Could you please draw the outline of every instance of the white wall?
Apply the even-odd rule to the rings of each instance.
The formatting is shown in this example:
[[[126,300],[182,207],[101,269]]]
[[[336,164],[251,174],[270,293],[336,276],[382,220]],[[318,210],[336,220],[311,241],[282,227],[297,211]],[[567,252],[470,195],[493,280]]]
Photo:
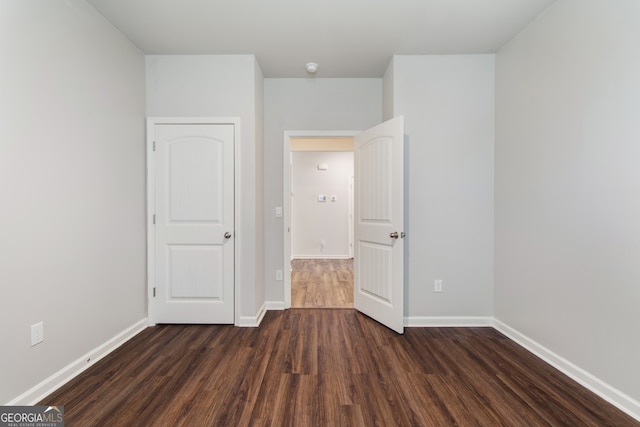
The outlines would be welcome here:
[[[265,210],[264,214],[265,236],[265,267],[264,271],[267,301],[284,301],[283,281],[275,281],[275,270],[283,268],[284,263],[283,220],[274,216],[275,206],[283,206],[283,143],[285,130],[363,130],[381,122],[382,110],[382,79],[282,79],[266,78],[264,84],[265,94],[264,105],[265,143],[264,158],[265,167],[264,184]]]
[[[495,314],[496,318],[634,399],[636,413],[640,414],[640,338],[640,166],[640,3],[633,0],[560,0],[499,51],[497,55],[495,217]]]
[[[254,217],[256,234],[254,234],[256,259],[255,267],[254,280],[256,282],[254,306],[253,314],[257,314],[266,301],[266,293],[263,274],[265,262],[264,217],[264,198],[263,183],[265,167],[264,166],[264,77],[261,68],[254,57],[254,95],[255,113],[254,117],[255,123],[255,155],[254,176],[255,212]]]
[[[236,196],[240,198],[241,223],[236,227],[236,247],[240,257],[241,268],[236,273],[240,288],[236,298],[240,298],[240,317],[249,318],[256,316],[258,310],[264,303],[264,292],[262,254],[264,250],[262,223],[262,147],[262,74],[253,55],[147,55],[146,60],[147,93],[147,116],[191,116],[240,117],[241,122],[240,149],[240,182],[236,184]]]
[[[350,216],[350,186],[354,171],[354,161],[353,152],[299,152],[292,152],[292,198],[291,215],[292,257],[297,258],[348,258],[350,254]],[[318,195],[326,195],[327,202],[318,202]],[[328,170],[318,170],[318,164],[327,164]],[[336,196],[336,202],[331,201],[331,196]]]
[[[383,77],[383,104],[382,106],[383,110],[382,112],[384,121],[392,119],[394,116],[394,98],[395,100],[394,91],[394,61],[392,57]]]
[[[385,116],[405,115],[405,133],[408,139],[405,167],[408,171],[408,225],[407,229],[408,249],[408,286],[405,293],[405,315],[410,316],[410,322],[421,322],[421,317],[489,317],[493,314],[492,297],[493,269],[493,158],[494,123],[494,55],[415,56],[395,56],[385,76]],[[434,293],[434,279],[443,279],[443,293]]]
[[[0,214],[0,365],[2,372],[0,383],[0,403],[9,402],[146,317],[145,288],[145,209],[144,56],[83,0],[25,1],[0,2],[0,171],[0,193],[3,199]],[[44,321],[44,342],[30,348],[30,324]]]

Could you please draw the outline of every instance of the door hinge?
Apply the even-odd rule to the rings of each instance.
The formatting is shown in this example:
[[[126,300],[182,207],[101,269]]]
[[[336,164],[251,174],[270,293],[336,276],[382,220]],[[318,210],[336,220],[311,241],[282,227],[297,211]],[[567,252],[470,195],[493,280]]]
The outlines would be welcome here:
[[[153,290],[153,297],[156,297],[156,287],[154,287]]]
[[[156,223],[156,216],[154,213],[153,216],[152,221],[155,226]]]
[[[153,151],[156,151],[156,143],[157,142],[153,141]]]

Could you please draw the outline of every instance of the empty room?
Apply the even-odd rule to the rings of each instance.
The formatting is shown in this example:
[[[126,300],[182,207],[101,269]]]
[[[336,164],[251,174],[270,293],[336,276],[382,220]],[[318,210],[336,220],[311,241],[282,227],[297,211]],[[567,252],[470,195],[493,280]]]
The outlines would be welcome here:
[[[640,3],[636,0],[499,0],[301,1],[3,0],[0,4],[0,394],[0,413],[29,407],[58,411],[68,426],[191,425],[324,425],[640,426],[640,167]],[[296,293],[301,267],[312,261],[336,269],[322,274],[325,287],[351,286],[338,292],[343,306],[310,303]],[[300,149],[292,140],[349,140],[349,149]]]

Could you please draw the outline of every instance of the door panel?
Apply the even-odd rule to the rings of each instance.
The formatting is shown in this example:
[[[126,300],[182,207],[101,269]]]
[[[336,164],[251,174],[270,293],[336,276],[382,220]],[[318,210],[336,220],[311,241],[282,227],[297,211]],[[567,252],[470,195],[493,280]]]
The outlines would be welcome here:
[[[167,245],[170,276],[168,282],[169,287],[168,291],[170,299],[201,297],[222,300],[224,296],[223,287],[223,277],[218,273],[224,271],[223,266],[224,253],[220,246],[214,245]]]
[[[224,170],[224,141],[192,137],[173,140],[168,143],[168,170],[170,182],[167,194],[169,201],[169,221],[173,222],[184,221],[203,221],[218,222],[222,219],[220,209],[223,204],[222,197],[224,193],[224,181],[221,176]]]
[[[399,333],[403,333],[404,301],[404,285],[403,268],[404,262],[403,239],[404,235],[403,212],[403,162],[404,142],[403,117],[396,117],[356,136],[354,141],[355,175],[355,231],[354,304],[355,308]]]
[[[155,129],[156,204],[155,245],[156,285],[155,311],[157,323],[234,323],[234,212],[233,179],[234,125],[156,124]]]

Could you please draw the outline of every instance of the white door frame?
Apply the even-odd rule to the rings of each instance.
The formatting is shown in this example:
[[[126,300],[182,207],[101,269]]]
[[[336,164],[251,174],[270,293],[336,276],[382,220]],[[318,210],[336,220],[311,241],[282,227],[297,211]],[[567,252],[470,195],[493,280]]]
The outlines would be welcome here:
[[[354,258],[354,232],[355,210],[355,205],[354,207],[355,199],[355,176],[351,176],[349,182],[349,257]],[[355,157],[355,151],[354,154]]]
[[[362,131],[326,131],[292,130],[284,130],[283,153],[283,228],[284,250],[283,262],[284,296],[284,308],[287,309],[291,308],[291,238],[290,230],[291,224],[291,187],[290,176],[291,158],[290,141],[292,137],[324,137],[328,138],[333,137],[353,137]]]
[[[147,142],[146,147],[147,153],[146,157],[147,163],[147,222],[147,310],[148,324],[153,327],[156,323],[155,309],[153,304],[155,281],[155,231],[154,227],[155,187],[155,159],[154,152],[155,124],[230,124],[234,126],[234,228],[235,237],[234,248],[234,323],[237,327],[240,323],[240,314],[239,305],[241,297],[240,289],[241,259],[238,255],[241,251],[241,242],[240,203],[241,197],[240,172],[240,119],[236,117],[147,117]]]

